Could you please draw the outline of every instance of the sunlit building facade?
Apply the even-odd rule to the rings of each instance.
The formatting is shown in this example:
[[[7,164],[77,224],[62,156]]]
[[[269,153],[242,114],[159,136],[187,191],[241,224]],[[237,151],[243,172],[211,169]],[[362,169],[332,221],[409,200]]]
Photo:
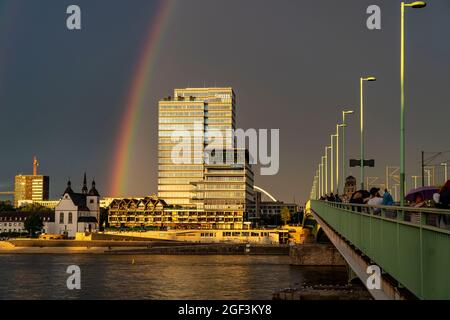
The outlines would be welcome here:
[[[249,163],[248,154],[247,150],[228,149],[224,151],[222,155],[223,159],[217,163],[210,161],[204,167],[204,180],[196,184],[196,199],[201,209],[214,212],[226,210],[234,210],[246,212],[253,209],[254,203],[254,194],[253,190],[254,184],[254,179],[253,172]],[[233,154],[233,165],[224,164],[228,154]]]
[[[203,181],[205,170],[205,146],[223,148],[232,148],[231,130],[235,128],[235,109],[236,99],[232,88],[187,88],[185,89],[175,89],[173,97],[167,97],[159,102],[158,155],[158,196],[163,199],[169,204],[196,209],[203,205],[196,200],[197,191],[196,184]],[[182,148],[190,151],[174,157],[173,151]],[[216,132],[223,133],[222,139],[218,139]]]
[[[49,177],[41,175],[15,175],[14,201],[14,205],[17,207],[22,200],[38,201],[49,200]]]
[[[167,204],[164,200],[155,195],[139,199],[126,198],[113,200],[108,207],[108,222],[110,227],[127,228],[146,228],[144,227],[159,228],[194,229],[243,229],[245,224],[243,214],[243,210],[232,210],[234,209],[209,211],[198,209],[192,209],[172,206]]]

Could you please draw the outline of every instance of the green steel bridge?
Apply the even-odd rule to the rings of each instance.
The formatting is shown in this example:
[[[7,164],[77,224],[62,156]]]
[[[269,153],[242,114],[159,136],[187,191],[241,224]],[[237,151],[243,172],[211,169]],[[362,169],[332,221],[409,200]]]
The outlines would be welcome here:
[[[450,225],[446,224],[444,217],[450,221],[450,210],[443,210],[431,208],[423,208],[388,206],[372,206],[312,200],[306,207],[304,223],[308,224],[313,234],[317,238],[324,232],[352,269],[367,287],[375,299],[450,299]],[[373,289],[368,287],[368,280],[373,281],[373,265],[378,266],[381,271],[379,286]]]

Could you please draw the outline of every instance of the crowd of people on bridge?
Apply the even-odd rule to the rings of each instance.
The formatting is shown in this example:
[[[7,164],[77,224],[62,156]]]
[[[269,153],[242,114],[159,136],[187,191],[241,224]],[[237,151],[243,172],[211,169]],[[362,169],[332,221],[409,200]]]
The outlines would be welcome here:
[[[359,190],[355,192],[349,197],[346,194],[340,195],[332,193],[326,194],[320,197],[320,200],[332,202],[363,204],[374,206],[380,206],[378,205],[388,206],[396,204],[390,192],[386,189],[381,193],[380,188],[372,187],[369,191],[365,190]],[[450,179],[440,188],[440,190],[434,194],[432,199],[425,199],[421,193],[417,193],[414,197],[414,201],[409,201],[409,206],[414,207],[433,207],[443,209],[450,209]]]
[[[394,200],[388,189],[384,189],[384,192],[380,193],[380,188],[372,187],[369,191],[365,190],[359,190],[355,192],[349,197],[346,195],[340,195],[331,193],[321,196],[320,200],[332,202],[359,204],[365,204],[371,206],[386,206],[399,205]],[[439,191],[433,194],[431,199],[429,199],[420,192],[414,194],[413,201],[408,201],[408,206],[416,208],[427,207],[450,210],[450,180],[447,180],[443,186],[439,190]],[[450,227],[450,215],[442,215],[442,222],[444,226]],[[374,212],[381,211],[381,209],[375,209]]]
[[[380,205],[393,205],[394,201],[392,196],[386,188],[382,196],[380,193],[380,188],[372,187],[369,192],[365,190],[361,190],[354,192],[349,198],[346,194],[339,196],[341,195],[330,193],[331,194],[326,194],[320,198],[320,200],[334,202],[353,203],[357,204]]]

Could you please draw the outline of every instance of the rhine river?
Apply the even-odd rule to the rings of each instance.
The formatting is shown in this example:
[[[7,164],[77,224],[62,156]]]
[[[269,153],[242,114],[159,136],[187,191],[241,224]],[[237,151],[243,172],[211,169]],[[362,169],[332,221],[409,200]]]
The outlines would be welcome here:
[[[0,259],[0,299],[209,299],[270,299],[275,291],[304,284],[337,284],[346,282],[346,269],[341,267],[305,267],[289,265],[289,256],[245,256],[211,255],[194,256],[188,255],[114,255],[80,254],[55,255],[45,254],[1,254]],[[81,290],[68,290],[66,284],[69,276],[66,272],[68,265],[78,265],[81,270]]]

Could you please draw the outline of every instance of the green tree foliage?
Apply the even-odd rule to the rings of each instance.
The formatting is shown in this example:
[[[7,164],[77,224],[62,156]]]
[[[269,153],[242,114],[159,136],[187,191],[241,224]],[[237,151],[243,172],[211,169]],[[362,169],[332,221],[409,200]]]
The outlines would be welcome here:
[[[35,213],[40,212],[51,212],[52,210],[48,208],[36,203],[31,203],[33,204],[29,204],[20,208],[20,211],[25,212],[31,212]]]
[[[109,227],[108,220],[108,209],[104,208],[101,208],[100,210],[99,225],[99,229],[100,231],[104,231],[104,229]]]
[[[9,211],[15,211],[15,210],[11,202],[9,201],[0,201],[0,212]]]
[[[276,226],[280,225],[281,221],[280,214],[262,214],[261,217],[261,224],[265,226]]]
[[[283,224],[287,224],[291,219],[291,214],[288,208],[287,207],[283,207],[281,210],[281,219],[283,223]]]
[[[36,213],[31,213],[27,218],[24,223],[24,228],[28,231],[31,236],[34,236],[36,232],[42,230],[43,226],[43,222],[40,216]]]

